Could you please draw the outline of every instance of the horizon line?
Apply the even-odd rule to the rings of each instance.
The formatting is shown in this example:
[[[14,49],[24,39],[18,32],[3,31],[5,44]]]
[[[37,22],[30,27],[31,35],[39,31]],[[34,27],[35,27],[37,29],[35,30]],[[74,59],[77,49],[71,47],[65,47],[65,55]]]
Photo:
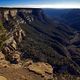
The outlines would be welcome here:
[[[16,5],[4,6],[0,6],[0,7],[7,8],[51,8],[55,9],[53,8],[58,9],[77,9],[75,8],[80,9],[80,4],[69,4],[63,3],[65,4],[44,4],[46,5],[42,4],[40,5],[41,4],[29,5]]]

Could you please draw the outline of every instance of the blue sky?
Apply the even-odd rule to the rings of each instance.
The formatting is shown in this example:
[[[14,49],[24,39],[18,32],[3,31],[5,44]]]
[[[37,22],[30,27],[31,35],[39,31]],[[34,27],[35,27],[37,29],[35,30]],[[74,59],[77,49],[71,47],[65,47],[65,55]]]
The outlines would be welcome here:
[[[25,4],[27,5],[28,4],[46,4],[59,3],[80,3],[80,0],[0,0],[0,5],[15,5],[20,4],[18,5]]]
[[[46,4],[50,5],[55,4],[59,4],[59,5],[63,3],[64,4],[68,4],[66,5],[70,4],[68,5],[73,4],[80,4],[80,0],[0,0],[0,7],[3,6],[11,6],[12,4],[12,6],[25,5],[48,5]]]

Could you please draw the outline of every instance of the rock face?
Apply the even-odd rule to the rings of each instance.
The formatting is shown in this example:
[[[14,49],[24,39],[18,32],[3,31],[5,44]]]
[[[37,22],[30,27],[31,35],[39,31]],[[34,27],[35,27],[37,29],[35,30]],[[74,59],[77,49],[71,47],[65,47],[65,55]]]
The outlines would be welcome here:
[[[13,18],[14,17],[17,15],[17,10],[15,9],[11,10],[10,9],[10,14]]]
[[[8,19],[9,10],[5,10],[3,14],[4,14],[4,17],[7,21]]]
[[[18,63],[20,61],[20,57],[21,53],[18,51],[16,51],[17,47],[17,44],[14,39],[12,42],[7,44],[6,42],[6,44],[3,48],[2,51],[5,56],[5,58],[11,62]]]
[[[25,37],[25,33],[20,27],[20,26],[15,27],[14,25],[15,28],[14,29],[13,31],[8,33],[7,36],[10,37],[6,40],[4,42],[2,50],[2,53],[5,54],[6,59],[10,61],[12,63],[18,63],[20,60],[20,55],[21,55],[20,51],[16,50],[20,48],[18,47],[24,38]],[[15,25],[16,25],[16,24],[15,23]]]
[[[23,39],[25,36],[25,32],[23,30],[18,28],[13,35],[14,35],[14,38],[17,43],[20,43]]]
[[[17,13],[17,10],[15,9],[11,9],[13,10],[4,10],[3,15],[4,13],[3,17],[7,20],[9,20],[10,16],[13,17],[15,17]]]
[[[29,66],[28,68],[29,70],[41,75],[42,76],[46,78],[49,78],[49,77],[47,76],[52,75],[50,78],[51,78],[53,76],[53,68],[51,67],[52,66],[47,63],[39,62],[35,63],[34,63],[30,65]],[[46,76],[46,74],[47,74],[47,75]]]

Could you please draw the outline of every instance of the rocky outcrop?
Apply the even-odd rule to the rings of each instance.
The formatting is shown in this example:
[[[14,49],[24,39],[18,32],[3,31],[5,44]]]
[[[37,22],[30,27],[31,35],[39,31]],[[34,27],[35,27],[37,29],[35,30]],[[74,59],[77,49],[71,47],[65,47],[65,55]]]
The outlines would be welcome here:
[[[15,17],[17,13],[17,10],[15,9],[11,9],[13,10],[4,10],[3,15],[4,18],[8,21],[10,17],[11,15],[11,17]]]
[[[6,47],[4,47],[2,51],[5,55],[6,59],[10,61],[12,63],[18,63],[20,61],[20,57],[21,53],[19,51],[15,51],[15,49],[14,49],[10,46]]]
[[[25,32],[20,28],[19,23],[18,26],[16,26],[15,25],[17,25],[17,23],[14,25],[14,28],[12,32],[10,32],[7,34],[6,34],[9,38],[8,39],[4,41],[3,45],[2,52],[5,56],[7,60],[8,60],[12,63],[19,63],[20,59],[20,55],[21,55],[20,51],[18,51],[19,47],[18,47],[24,38],[25,36]],[[11,12],[17,12],[15,11],[11,10],[13,11]]]
[[[29,9],[27,10],[23,9],[18,11],[18,15],[25,21],[26,24],[26,22],[30,23],[34,21],[34,16],[32,16],[33,10]],[[22,22],[23,22],[23,21],[22,20]]]
[[[25,33],[22,29],[18,28],[13,34],[14,38],[17,43],[20,43],[23,39],[25,37]]]
[[[4,14],[3,16],[7,21],[9,16],[8,17],[9,14],[9,10],[5,10],[3,14]]]
[[[11,11],[10,9],[10,14],[13,18],[14,17],[17,15],[17,9],[13,9]]]
[[[41,62],[36,62],[38,63],[33,63],[30,65],[28,67],[29,70],[38,74],[46,78],[47,79],[49,79],[53,77],[53,68],[51,67],[52,66],[47,63]]]
[[[12,38],[12,40],[11,38],[9,42],[8,40],[6,41],[5,42],[5,43],[3,47],[2,51],[8,61],[9,60],[11,62],[15,60],[15,62],[19,62],[20,52],[16,51],[17,47],[17,45],[16,41]]]

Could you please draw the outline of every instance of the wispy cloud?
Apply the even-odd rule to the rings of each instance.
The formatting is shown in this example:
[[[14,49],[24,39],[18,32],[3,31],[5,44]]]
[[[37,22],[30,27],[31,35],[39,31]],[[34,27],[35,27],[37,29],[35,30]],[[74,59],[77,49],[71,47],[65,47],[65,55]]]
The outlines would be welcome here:
[[[10,7],[12,8],[13,7],[16,8],[14,7],[23,8],[79,8],[80,10],[80,3],[71,3],[73,4],[69,3],[71,4],[67,3],[58,3],[56,4],[41,4],[29,5],[16,5],[4,6],[1,7]]]

